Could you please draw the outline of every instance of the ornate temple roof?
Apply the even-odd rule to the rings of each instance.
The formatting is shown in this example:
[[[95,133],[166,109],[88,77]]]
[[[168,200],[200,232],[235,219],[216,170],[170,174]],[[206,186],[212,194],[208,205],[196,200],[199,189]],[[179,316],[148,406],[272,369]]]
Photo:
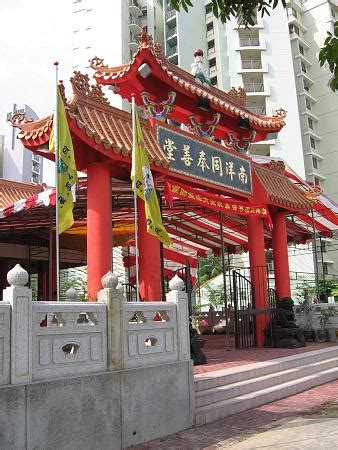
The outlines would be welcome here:
[[[44,191],[44,186],[40,184],[36,185],[4,179],[0,179],[0,209],[5,208],[13,204],[18,201],[40,193]]]
[[[116,154],[130,158],[132,154],[132,125],[130,113],[123,111],[111,106],[102,91],[101,86],[95,84],[90,87],[88,75],[84,75],[76,71],[71,79],[73,95],[68,103],[64,96],[64,90],[62,90],[71,130],[76,134],[76,129],[83,130],[92,141],[92,147],[99,150],[101,144],[104,151],[111,150]],[[53,121],[52,115],[40,120],[32,121],[19,113],[13,116],[12,124],[19,129],[18,137],[26,147],[31,149],[35,148],[41,152],[46,152]],[[169,163],[167,159],[156,140],[148,121],[140,119],[147,151],[150,162],[156,166],[168,167]],[[47,153],[44,155],[53,160],[53,154]]]
[[[313,191],[306,191],[298,187],[293,183],[289,179],[285,174],[285,164],[281,161],[272,161],[267,167],[253,162],[253,169],[257,177],[264,188],[270,200],[277,205],[283,206],[286,208],[303,209],[303,210],[311,208],[317,200],[317,194]]]
[[[203,85],[195,80],[194,76],[184,70],[169,62],[159,44],[153,44],[152,37],[142,32],[140,39],[140,45],[132,60],[127,64],[114,67],[109,67],[103,64],[103,59],[96,57],[91,61],[91,66],[95,71],[94,76],[98,83],[104,85],[117,85],[120,89],[119,93],[126,98],[131,99],[132,94],[135,94],[137,99],[138,90],[142,89],[142,84],[144,81],[138,71],[139,67],[146,62],[151,68],[152,72],[156,72],[156,77],[160,78],[174,89],[178,91],[185,92],[186,95],[206,98],[210,103],[213,110],[220,112],[231,118],[243,119],[247,119],[252,130],[262,130],[268,132],[278,132],[285,124],[284,120],[287,112],[281,108],[272,116],[257,115],[246,108],[246,94],[243,88],[233,88],[228,92],[224,92],[214,87]],[[137,80],[134,84],[132,80]]]

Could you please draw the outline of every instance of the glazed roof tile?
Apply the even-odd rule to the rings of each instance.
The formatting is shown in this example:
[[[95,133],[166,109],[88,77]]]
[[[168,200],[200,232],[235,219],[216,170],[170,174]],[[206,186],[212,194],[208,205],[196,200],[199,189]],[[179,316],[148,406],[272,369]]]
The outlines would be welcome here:
[[[13,204],[19,200],[24,199],[37,194],[45,190],[42,185],[36,185],[25,183],[9,180],[4,179],[0,179],[0,209],[5,208],[8,206]]]
[[[119,153],[124,156],[131,158],[132,152],[132,125],[131,114],[111,106],[105,97],[100,86],[96,85],[90,86],[88,75],[84,75],[79,72],[75,72],[71,81],[73,89],[73,96],[70,101],[66,103],[66,109],[71,120],[75,121],[80,129],[83,129],[87,135],[94,139],[96,144],[102,144],[105,149],[112,149],[114,153]],[[31,121],[19,114],[12,118],[12,125],[19,128],[18,137],[31,147],[34,147],[34,142],[37,147],[47,143],[49,139],[53,121],[53,115],[37,121]],[[168,167],[169,162],[157,142],[155,135],[151,132],[151,128],[148,121],[140,118],[140,122],[142,127],[146,149],[150,162],[156,166]]]
[[[140,45],[132,60],[127,64],[114,67],[110,67],[103,65],[103,60],[96,57],[91,61],[91,66],[95,71],[94,77],[99,84],[119,84],[128,72],[131,72],[138,58],[143,51],[149,52],[153,59],[161,68],[163,72],[179,86],[190,92],[202,97],[206,98],[220,110],[225,111],[231,115],[248,119],[250,124],[265,128],[281,129],[285,124],[284,119],[286,115],[286,111],[282,109],[276,111],[276,115],[270,116],[264,116],[253,113],[246,108],[246,94],[242,87],[237,89],[233,88],[228,92],[224,92],[214,87],[208,87],[197,82],[193,76],[184,70],[169,62],[159,44],[153,44],[151,36],[142,33],[140,40]]]
[[[273,164],[269,167],[262,166],[253,162],[253,169],[264,188],[270,200],[274,203],[286,207],[284,208],[305,209],[310,209],[317,200],[317,198],[309,196],[306,192],[291,182],[284,173],[285,168],[282,161],[276,161],[277,164]]]

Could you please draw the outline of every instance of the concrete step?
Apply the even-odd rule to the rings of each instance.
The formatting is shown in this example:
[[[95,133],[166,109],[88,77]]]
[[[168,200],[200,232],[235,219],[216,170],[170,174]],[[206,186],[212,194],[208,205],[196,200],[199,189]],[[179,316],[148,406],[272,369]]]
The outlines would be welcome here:
[[[207,373],[195,375],[194,382],[195,392],[197,392],[218,387],[252,379],[302,366],[324,360],[331,359],[335,357],[338,358],[338,346],[334,346],[323,349],[307,352],[300,353],[295,355],[285,357],[257,363],[233,367],[229,369],[225,369]]]
[[[329,369],[337,367],[337,357],[333,357],[333,358],[320,361],[293,368],[246,380],[196,392],[195,399],[195,407],[198,408],[202,406],[219,402],[224,400],[243,395],[287,382],[292,380],[297,379]]]
[[[334,367],[329,369],[300,378],[283,383],[243,395],[233,397],[229,399],[200,407],[195,410],[195,426],[201,426],[234,414],[263,405],[282,398],[287,397],[314,387],[334,380],[338,378],[338,367]]]

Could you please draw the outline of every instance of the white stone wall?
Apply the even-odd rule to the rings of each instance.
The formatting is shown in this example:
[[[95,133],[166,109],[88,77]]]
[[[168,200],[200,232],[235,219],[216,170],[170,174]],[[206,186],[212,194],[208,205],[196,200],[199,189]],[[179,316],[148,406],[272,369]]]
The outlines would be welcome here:
[[[187,295],[183,290],[184,282],[177,277],[170,281],[171,291],[166,302],[133,302],[127,303],[118,284],[118,277],[110,272],[102,278],[103,289],[98,293],[98,302],[76,302],[77,294],[75,289],[71,288],[66,292],[67,302],[32,302],[31,289],[25,286],[28,280],[28,273],[18,265],[7,275],[10,286],[5,289],[3,295],[4,301],[0,303],[0,384],[23,384],[69,376],[75,376],[122,369],[141,368],[175,362],[190,360],[189,329]]]
[[[8,384],[10,380],[10,304],[2,302],[0,302],[0,385]]]
[[[32,315],[32,348],[33,356],[32,367],[33,371],[32,376],[33,380],[43,380],[68,375],[77,375],[103,371],[107,370],[107,347],[106,343],[107,337],[106,307],[104,304],[79,302],[77,303],[33,302]]]

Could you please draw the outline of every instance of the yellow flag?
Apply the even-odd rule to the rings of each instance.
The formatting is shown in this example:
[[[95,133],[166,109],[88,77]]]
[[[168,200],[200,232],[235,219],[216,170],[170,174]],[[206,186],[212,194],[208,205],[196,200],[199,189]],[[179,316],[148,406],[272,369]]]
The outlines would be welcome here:
[[[72,226],[74,222],[73,213],[73,197],[71,187],[77,182],[77,172],[75,162],[73,145],[68,125],[63,101],[59,89],[58,91],[58,175],[58,196],[57,203],[59,223],[58,232],[60,235],[64,231]],[[49,142],[49,149],[53,154],[55,151],[55,117],[54,115],[53,125]]]
[[[136,109],[134,117],[136,130],[135,155],[133,154],[132,164],[131,179],[133,182],[133,189],[136,182],[136,194],[145,201],[145,211],[147,222],[147,232],[158,238],[161,242],[167,246],[172,246],[171,240],[163,224],[157,196],[154,186],[153,179],[147,154],[146,154],[142,131]]]

